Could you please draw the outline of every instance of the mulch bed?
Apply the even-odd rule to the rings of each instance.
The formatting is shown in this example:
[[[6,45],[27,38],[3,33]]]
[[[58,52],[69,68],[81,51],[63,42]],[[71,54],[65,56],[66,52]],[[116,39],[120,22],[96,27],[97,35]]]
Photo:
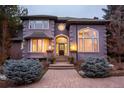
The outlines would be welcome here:
[[[112,71],[110,72],[110,76],[124,76],[124,70],[114,70],[116,71]]]
[[[111,76],[124,76],[124,63],[118,64],[120,63],[115,62],[111,63],[115,66],[114,67],[112,71],[110,73]]]
[[[15,87],[15,84],[9,81],[0,80],[0,88],[8,88]]]

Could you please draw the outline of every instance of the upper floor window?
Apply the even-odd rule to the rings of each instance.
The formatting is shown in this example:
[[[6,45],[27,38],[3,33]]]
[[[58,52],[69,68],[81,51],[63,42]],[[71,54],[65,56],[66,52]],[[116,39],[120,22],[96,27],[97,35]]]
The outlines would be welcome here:
[[[97,30],[87,27],[88,28],[81,29],[78,33],[78,51],[81,52],[99,52],[99,35],[97,34],[99,34]]]
[[[29,21],[29,29],[49,29],[49,21],[47,20],[31,20],[33,21]]]

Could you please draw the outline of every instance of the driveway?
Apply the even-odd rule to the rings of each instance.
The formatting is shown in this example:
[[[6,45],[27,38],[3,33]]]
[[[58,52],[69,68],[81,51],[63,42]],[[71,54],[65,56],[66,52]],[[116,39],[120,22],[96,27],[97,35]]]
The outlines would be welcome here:
[[[78,74],[76,70],[72,69],[70,70],[48,70],[41,80],[40,81],[29,85],[23,86],[21,87],[30,88],[123,88],[124,86],[124,76],[116,77],[100,78],[95,79],[87,78],[83,78]]]

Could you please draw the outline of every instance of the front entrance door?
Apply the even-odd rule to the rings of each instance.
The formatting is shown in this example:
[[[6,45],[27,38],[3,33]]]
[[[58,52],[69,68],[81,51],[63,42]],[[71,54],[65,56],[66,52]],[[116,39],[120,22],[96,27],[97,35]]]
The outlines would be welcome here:
[[[59,56],[68,55],[68,51],[69,53],[68,49],[69,45],[68,44],[68,38],[64,36],[57,36],[56,39],[56,55],[61,55]]]
[[[59,43],[59,55],[64,55],[65,45],[64,43]]]

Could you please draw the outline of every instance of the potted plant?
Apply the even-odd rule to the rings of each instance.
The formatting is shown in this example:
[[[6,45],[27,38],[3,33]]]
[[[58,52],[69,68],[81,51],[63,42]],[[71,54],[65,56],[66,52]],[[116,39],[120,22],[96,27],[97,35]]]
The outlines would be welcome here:
[[[49,60],[51,64],[54,64],[56,60],[56,58],[54,57],[50,57]]]
[[[69,57],[68,60],[70,64],[74,64],[74,57]]]

